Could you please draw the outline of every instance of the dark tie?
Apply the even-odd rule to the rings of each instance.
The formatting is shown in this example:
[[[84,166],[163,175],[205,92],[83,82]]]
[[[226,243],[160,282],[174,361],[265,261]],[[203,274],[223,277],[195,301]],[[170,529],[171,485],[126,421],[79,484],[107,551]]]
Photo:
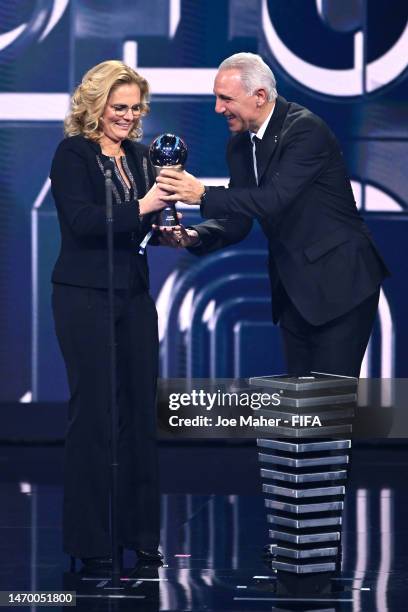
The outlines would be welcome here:
[[[259,183],[259,179],[260,159],[260,146],[261,140],[257,136],[253,136],[252,141],[255,152],[256,166],[256,168],[254,168],[257,185]]]

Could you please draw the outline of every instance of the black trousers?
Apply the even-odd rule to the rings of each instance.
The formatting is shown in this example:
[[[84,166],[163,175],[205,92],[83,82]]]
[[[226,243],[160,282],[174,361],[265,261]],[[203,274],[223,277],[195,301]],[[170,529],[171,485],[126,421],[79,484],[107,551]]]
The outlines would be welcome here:
[[[111,554],[109,501],[110,491],[110,425],[109,400],[108,303],[107,290],[54,284],[52,301],[56,332],[65,362],[70,389],[69,418],[65,449],[65,470],[63,520],[64,551],[77,557],[89,557]],[[117,397],[119,413],[119,530],[120,544],[129,549],[157,549],[159,541],[159,505],[156,439],[156,414],[155,410],[158,355],[157,313],[152,299],[147,292],[137,293],[122,290],[115,292],[115,313],[117,352]]]
[[[375,320],[379,298],[379,289],[356,307],[344,315],[320,326],[313,326],[304,319],[287,297],[280,323],[287,366],[289,375],[299,376],[306,375],[312,371],[348,376],[358,377],[365,352]]]

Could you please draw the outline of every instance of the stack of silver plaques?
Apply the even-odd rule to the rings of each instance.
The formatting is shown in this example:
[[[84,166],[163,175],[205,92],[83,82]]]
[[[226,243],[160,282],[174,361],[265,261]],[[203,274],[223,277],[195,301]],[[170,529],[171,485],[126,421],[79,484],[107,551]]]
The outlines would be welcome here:
[[[268,548],[272,556],[272,568],[301,575],[334,571],[338,568],[340,552],[342,517],[351,443],[352,421],[356,405],[358,379],[317,373],[304,377],[271,376],[251,378],[248,383],[270,394],[279,393],[281,405],[260,411],[273,426],[262,426],[261,435],[269,437],[258,438],[259,459],[262,464],[263,491],[266,495],[267,520],[270,525],[269,535],[273,542]]]

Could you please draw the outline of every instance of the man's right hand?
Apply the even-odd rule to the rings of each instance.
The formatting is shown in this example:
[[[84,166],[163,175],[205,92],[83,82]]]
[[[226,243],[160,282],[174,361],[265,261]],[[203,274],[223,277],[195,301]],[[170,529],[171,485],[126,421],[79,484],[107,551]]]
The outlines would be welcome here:
[[[158,240],[161,245],[176,248],[184,248],[196,246],[200,242],[199,233],[195,230],[190,228],[186,228],[181,224],[176,226],[170,227],[152,225],[153,229],[159,230]]]

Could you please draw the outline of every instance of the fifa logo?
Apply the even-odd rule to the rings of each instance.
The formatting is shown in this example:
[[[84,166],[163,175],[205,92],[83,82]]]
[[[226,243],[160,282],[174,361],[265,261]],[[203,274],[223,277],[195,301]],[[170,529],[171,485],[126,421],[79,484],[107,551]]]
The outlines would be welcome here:
[[[393,42],[389,40],[386,47],[382,42],[374,45],[370,36],[370,9],[376,19],[381,21],[381,15],[375,15],[376,3],[372,3],[354,0],[304,0],[300,3],[291,1],[287,2],[261,0],[261,23],[267,54],[271,54],[285,72],[301,86],[313,91],[330,96],[353,97],[372,93],[395,81],[408,66],[408,25],[405,20],[402,28],[393,28]],[[285,42],[285,37],[289,39],[289,23],[291,30],[298,23],[302,23],[303,29],[309,37],[313,36],[313,45],[306,45],[303,38],[301,48],[294,50],[289,42]],[[387,15],[395,20],[399,19],[398,10],[394,12],[389,5]],[[320,64],[331,61],[337,66],[332,68]],[[315,57],[309,58],[309,51],[312,46],[315,51]],[[377,54],[373,48],[377,46]]]

